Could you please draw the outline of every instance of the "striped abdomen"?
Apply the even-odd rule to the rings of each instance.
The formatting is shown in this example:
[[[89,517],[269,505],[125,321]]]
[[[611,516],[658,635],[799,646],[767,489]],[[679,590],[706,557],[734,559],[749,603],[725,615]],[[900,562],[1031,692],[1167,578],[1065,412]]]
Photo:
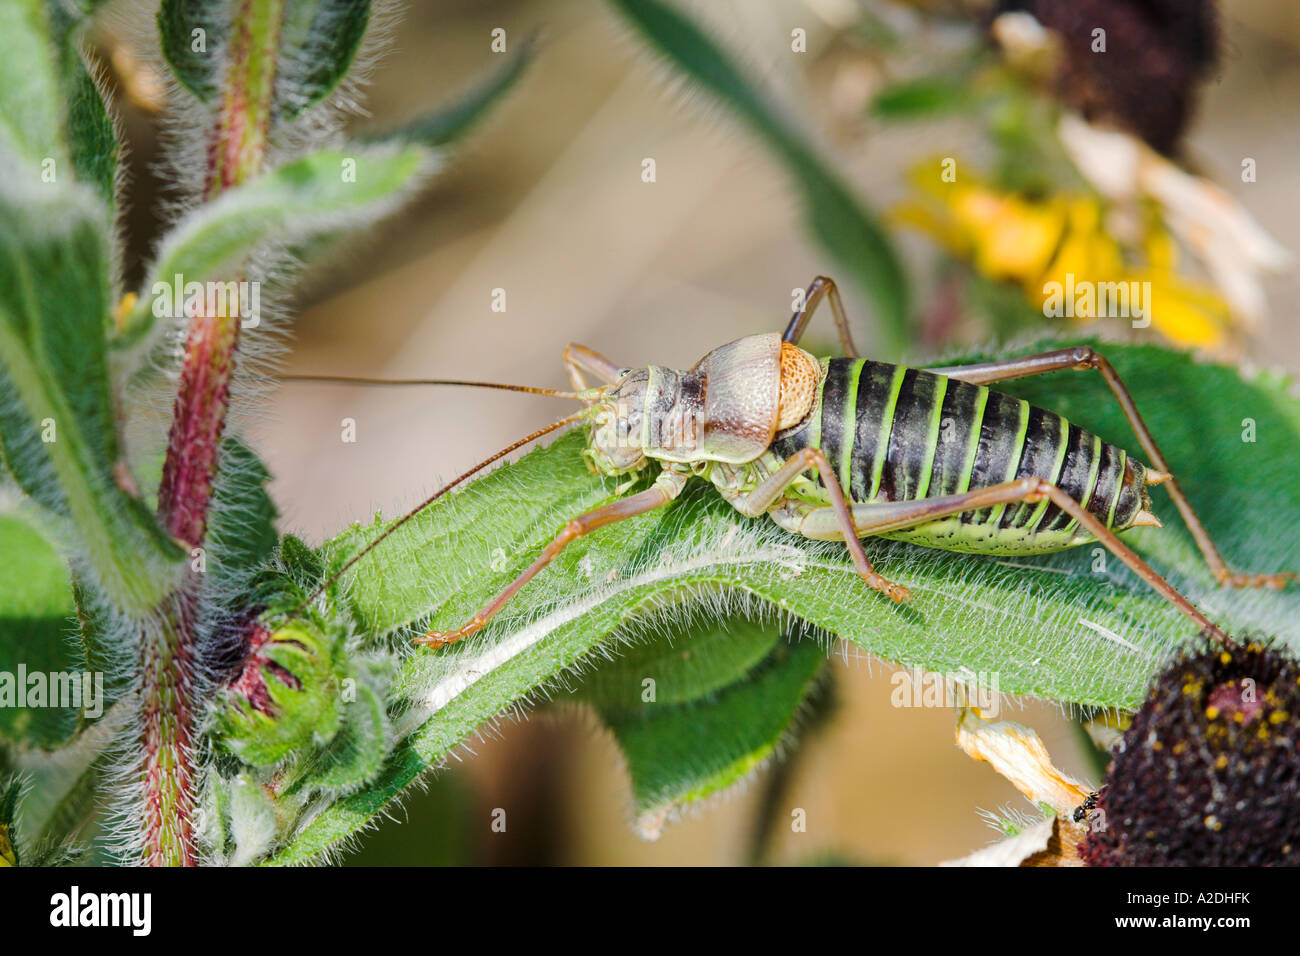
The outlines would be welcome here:
[[[853,502],[896,501],[952,495],[1021,478],[1040,477],[1053,482],[1108,526],[1120,530],[1130,526],[1144,504],[1145,468],[1123,450],[1105,442],[1062,417],[996,391],[920,370],[865,359],[828,359],[819,402],[807,421],[776,437],[771,450],[783,460],[805,445],[819,447],[835,468],[842,487]],[[1016,553],[1057,550],[1087,539],[1073,519],[1048,502],[987,508],[887,536],[948,549]]]

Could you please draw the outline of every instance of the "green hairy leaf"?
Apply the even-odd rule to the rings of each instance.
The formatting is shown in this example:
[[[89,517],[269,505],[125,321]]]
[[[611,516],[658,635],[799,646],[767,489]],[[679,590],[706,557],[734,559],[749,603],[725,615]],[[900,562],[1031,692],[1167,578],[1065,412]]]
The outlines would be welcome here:
[[[366,138],[370,141],[413,141],[432,147],[446,146],[461,138],[474,126],[481,121],[495,104],[511,90],[535,57],[537,44],[536,37],[530,37],[513,46],[502,65],[487,75],[448,106],[425,116],[419,117],[396,129],[372,134]]]
[[[5,463],[22,489],[53,519],[63,522],[63,533],[89,561],[100,584],[124,609],[148,608],[169,589],[180,551],[158,526],[148,506],[121,485],[122,464],[105,348],[105,321],[109,312],[108,257],[101,209],[81,194],[60,195],[34,208],[16,209],[0,202],[0,444]]]
[[[269,561],[279,540],[275,527],[277,510],[266,488],[271,476],[265,465],[248,446],[235,437],[223,439],[219,470],[214,489],[214,509],[207,536],[208,548],[211,556],[206,569],[208,590],[219,595],[232,595],[246,588],[252,575]]]
[[[47,7],[51,21],[63,106],[63,125],[76,178],[94,186],[105,203],[111,207],[115,201],[116,173],[119,149],[113,121],[109,115],[103,98],[83,59],[80,46],[82,21],[64,3],[50,2]]]
[[[780,629],[772,623],[731,617],[709,624],[678,626],[640,642],[632,635],[627,646],[604,647],[618,656],[583,676],[574,696],[596,708],[624,751],[640,828],[646,836],[656,836],[664,820],[688,803],[715,795],[744,778],[768,759],[789,732],[810,687],[809,679],[825,665],[825,655],[816,640],[808,639],[793,647],[781,639]]]
[[[271,241],[290,243],[364,226],[384,216],[422,180],[433,164],[432,155],[420,146],[376,147],[314,153],[285,165],[244,186],[225,191],[220,198],[194,210],[175,227],[164,244],[148,286],[114,342],[115,349],[138,349],[163,330],[156,313],[168,314],[177,284],[216,282],[228,279],[229,270],[262,243]]]
[[[732,61],[730,57],[692,21],[668,3],[657,0],[610,0],[613,6],[631,22],[648,43],[740,117],[784,165],[802,199],[807,227],[836,265],[838,273],[852,276],[875,304],[875,325],[885,332],[884,347],[897,352],[908,339],[909,317],[908,291],[904,271],[890,241],[868,209],[859,200],[837,172],[819,154],[812,139],[766,98]]]
[[[708,624],[693,625],[637,642],[630,637],[627,645],[615,648],[616,657],[585,677],[574,695],[607,714],[641,710],[649,691],[646,682],[652,680],[653,700],[658,705],[683,703],[704,697],[740,680],[755,666],[772,652],[779,638],[779,630],[768,623],[732,618]]]
[[[65,707],[18,707],[16,693],[26,693],[26,688],[19,689],[20,666],[28,673],[79,671],[83,668],[68,637],[75,629],[74,604],[66,567],[59,553],[24,520],[14,515],[0,514],[0,739],[46,748],[64,743],[76,728],[78,713]]]
[[[369,0],[287,0],[280,36],[280,54],[276,79],[275,108],[282,119],[292,119],[330,94],[350,69],[368,25],[371,5]]]
[[[381,768],[388,743],[389,724],[382,696],[365,683],[357,683],[355,698],[344,706],[342,726],[305,774],[304,784],[329,789],[346,789],[363,783],[377,774]]]
[[[52,42],[44,4],[39,0],[12,0],[0,5],[0,32],[4,55],[0,57],[0,155],[8,154],[16,165],[12,170],[14,181],[8,176],[0,185],[0,190],[36,191],[42,184],[42,162],[53,160],[56,173],[64,164],[67,153],[59,130],[59,119],[63,114],[58,81],[49,54]]]
[[[275,75],[274,112],[278,121],[290,121],[332,93],[351,68],[369,23],[371,3],[367,0],[280,0],[279,39]],[[237,26],[231,21],[237,5],[204,0],[163,0],[157,15],[160,45],[166,62],[180,84],[202,102],[212,104],[221,86],[223,64],[221,43]]]
[[[656,702],[602,714],[624,753],[632,785],[634,805],[643,833],[655,836],[662,821],[684,805],[719,793],[739,782],[770,758],[789,734],[804,701],[827,662],[824,649],[811,637],[790,645],[778,639],[768,656],[724,688],[683,703]]]
[[[68,51],[68,74],[65,79],[66,129],[74,168],[77,178],[94,186],[105,203],[111,207],[115,201],[115,185],[119,146],[113,124],[98,88],[76,49]]]
[[[220,38],[229,35],[229,26],[222,14],[229,5],[215,0],[163,0],[156,15],[160,47],[164,58],[176,79],[184,88],[202,102],[211,102],[219,88],[221,63],[218,53]]]

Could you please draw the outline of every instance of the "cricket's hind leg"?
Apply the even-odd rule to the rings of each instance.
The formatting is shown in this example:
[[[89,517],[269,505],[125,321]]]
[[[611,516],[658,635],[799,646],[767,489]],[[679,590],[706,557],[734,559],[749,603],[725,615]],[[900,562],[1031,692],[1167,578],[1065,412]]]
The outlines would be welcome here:
[[[853,342],[845,309],[837,287],[833,280],[825,276],[817,276],[812,280],[805,293],[802,308],[795,312],[783,335],[783,341],[795,344],[799,342],[811,319],[813,313],[823,298],[828,299],[844,352],[847,357],[858,358],[859,354]]]
[[[1041,478],[1026,478],[954,495],[917,500],[854,505],[851,510],[853,539],[860,549],[857,537],[889,533],[965,512],[1003,504],[1035,503],[1046,499],[1067,513],[1134,572],[1199,627],[1226,643],[1229,637],[1120,540],[1118,536],[1062,489]],[[801,530],[807,536],[817,538],[831,537],[843,531],[843,522],[827,508],[820,508],[808,514],[803,520]]]
[[[1169,493],[1217,582],[1221,585],[1235,587],[1265,587],[1279,589],[1298,578],[1295,572],[1263,574],[1240,573],[1230,569],[1171,472],[1150,431],[1143,420],[1131,395],[1108,360],[1089,346],[1079,346],[1005,361],[928,369],[933,372],[976,385],[985,385],[1061,370],[1097,370],[1109,387],[1157,473],[1149,473],[1149,484],[1167,483]]]

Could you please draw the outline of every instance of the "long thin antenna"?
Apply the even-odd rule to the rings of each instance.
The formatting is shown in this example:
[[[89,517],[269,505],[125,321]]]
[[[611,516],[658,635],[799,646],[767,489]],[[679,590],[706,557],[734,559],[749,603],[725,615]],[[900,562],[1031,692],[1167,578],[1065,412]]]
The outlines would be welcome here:
[[[474,466],[445,485],[391,525],[333,574],[289,614],[288,621],[296,618],[359,561],[376,548],[380,543],[445,494],[487,466],[525,445],[558,429],[581,420],[589,414],[585,410],[546,426],[518,440]]]
[[[549,388],[466,380],[438,379],[396,379],[323,375],[283,375],[278,377],[282,381],[337,385],[372,386],[453,386],[486,388],[589,401],[599,397],[604,388],[592,389],[581,392],[559,390]]]

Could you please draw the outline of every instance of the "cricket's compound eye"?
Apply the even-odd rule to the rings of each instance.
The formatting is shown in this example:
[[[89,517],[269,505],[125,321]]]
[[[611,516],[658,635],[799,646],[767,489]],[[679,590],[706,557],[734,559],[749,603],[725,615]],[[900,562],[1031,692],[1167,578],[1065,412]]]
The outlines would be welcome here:
[[[646,458],[641,443],[641,404],[628,401],[626,396],[617,393],[598,403],[593,418],[593,433],[588,456],[597,471],[609,474],[618,474],[638,469],[645,464]]]
[[[811,354],[788,342],[782,342],[780,354],[780,384],[777,427],[778,431],[793,427],[807,417],[815,403],[822,370],[821,365]]]

